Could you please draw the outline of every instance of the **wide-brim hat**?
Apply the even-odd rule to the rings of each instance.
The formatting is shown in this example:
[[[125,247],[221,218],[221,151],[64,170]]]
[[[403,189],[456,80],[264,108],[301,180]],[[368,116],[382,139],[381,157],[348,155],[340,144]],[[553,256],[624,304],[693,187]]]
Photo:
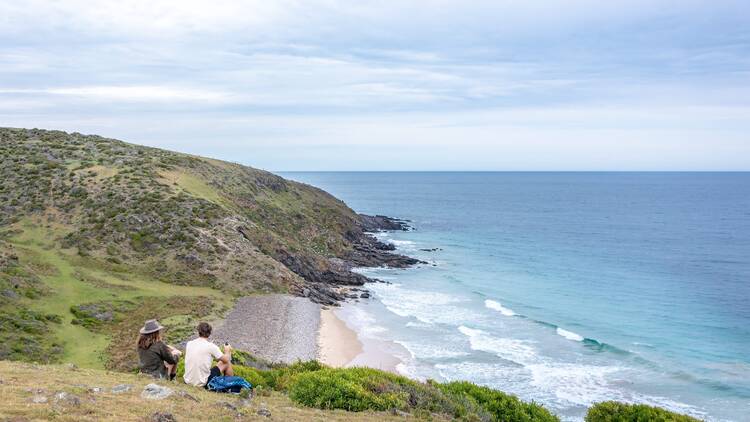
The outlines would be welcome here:
[[[154,319],[151,320],[147,320],[144,325],[140,330],[141,335],[142,334],[149,334],[162,330],[164,327],[160,325],[158,321]]]

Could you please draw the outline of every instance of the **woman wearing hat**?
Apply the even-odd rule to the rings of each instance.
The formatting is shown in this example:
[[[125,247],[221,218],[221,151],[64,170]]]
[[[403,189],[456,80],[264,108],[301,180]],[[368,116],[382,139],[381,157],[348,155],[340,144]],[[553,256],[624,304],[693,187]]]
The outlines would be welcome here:
[[[149,374],[155,377],[160,378],[175,379],[177,363],[181,354],[179,350],[165,344],[162,340],[162,331],[164,327],[160,325],[157,320],[148,320],[140,330],[140,335],[137,344],[141,373]]]

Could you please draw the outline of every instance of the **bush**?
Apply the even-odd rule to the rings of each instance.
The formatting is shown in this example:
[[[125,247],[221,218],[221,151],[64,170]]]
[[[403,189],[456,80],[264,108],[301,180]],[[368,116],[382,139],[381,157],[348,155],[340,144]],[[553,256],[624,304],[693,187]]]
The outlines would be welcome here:
[[[290,388],[289,395],[292,400],[302,405],[324,409],[341,409],[351,411],[402,409],[407,407],[408,393],[393,388],[392,378],[397,376],[380,371],[367,368],[350,368],[346,369],[323,369],[318,371],[303,373],[296,376]]]
[[[298,362],[292,365],[279,367],[269,371],[265,372],[265,377],[267,382],[267,386],[278,391],[287,391],[298,375],[305,373],[317,371],[327,368],[317,361],[307,361],[305,362]]]
[[[514,396],[466,382],[457,382],[442,384],[431,381],[422,383],[391,373],[369,368],[327,368],[316,370],[311,366],[312,371],[298,371],[291,379],[289,387],[289,398],[302,405],[324,409],[341,409],[351,411],[373,410],[380,411],[396,409],[412,412],[416,415],[440,414],[463,420],[518,422],[559,422],[558,418],[541,406],[534,403],[525,403]]]
[[[487,387],[479,386],[469,382],[462,381],[443,384],[437,384],[438,388],[455,399],[455,402],[459,405],[458,416],[463,416],[476,411],[476,407],[483,409],[491,415],[493,421],[518,422],[559,421],[559,419],[542,406],[535,403],[523,402],[516,397]]]
[[[698,422],[699,420],[686,415],[679,414],[655,407],[644,405],[623,403],[611,401],[594,404],[589,410],[585,419],[586,422],[635,422],[646,421],[669,422]]]
[[[254,368],[238,365],[233,365],[234,372],[234,376],[238,376],[243,378],[249,382],[254,387],[263,386],[267,386],[268,384],[265,377],[261,372]]]

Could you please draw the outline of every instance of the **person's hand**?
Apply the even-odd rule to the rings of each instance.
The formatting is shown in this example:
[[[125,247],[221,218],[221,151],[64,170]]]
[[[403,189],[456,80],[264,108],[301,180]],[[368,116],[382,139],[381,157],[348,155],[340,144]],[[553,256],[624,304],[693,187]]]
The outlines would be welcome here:
[[[230,354],[233,350],[233,349],[229,344],[225,344],[224,348],[224,352]]]

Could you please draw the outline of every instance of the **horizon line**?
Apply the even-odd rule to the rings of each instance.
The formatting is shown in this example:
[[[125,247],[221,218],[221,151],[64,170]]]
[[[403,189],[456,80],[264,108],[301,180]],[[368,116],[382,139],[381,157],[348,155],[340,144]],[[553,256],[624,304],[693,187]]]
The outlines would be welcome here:
[[[272,173],[750,173],[750,170],[266,170]],[[252,165],[242,164],[246,166],[253,167]]]

